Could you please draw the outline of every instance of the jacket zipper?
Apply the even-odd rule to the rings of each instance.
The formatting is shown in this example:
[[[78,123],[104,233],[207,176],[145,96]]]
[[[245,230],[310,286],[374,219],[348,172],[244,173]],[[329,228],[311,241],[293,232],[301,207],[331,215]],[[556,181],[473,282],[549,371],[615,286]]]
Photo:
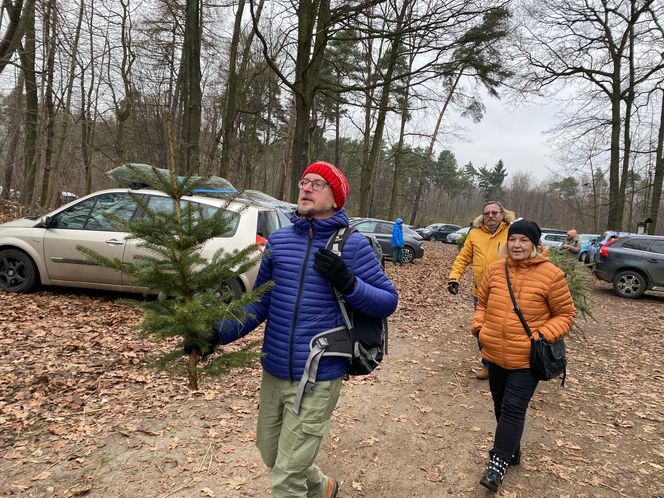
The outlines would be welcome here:
[[[289,362],[289,376],[291,381],[295,381],[293,369],[294,342],[295,338],[295,332],[299,310],[299,306],[303,290],[304,278],[313,241],[313,226],[312,221],[309,221],[308,236],[309,234],[307,247],[303,264],[301,269],[300,278],[293,317],[291,326],[290,337]]]

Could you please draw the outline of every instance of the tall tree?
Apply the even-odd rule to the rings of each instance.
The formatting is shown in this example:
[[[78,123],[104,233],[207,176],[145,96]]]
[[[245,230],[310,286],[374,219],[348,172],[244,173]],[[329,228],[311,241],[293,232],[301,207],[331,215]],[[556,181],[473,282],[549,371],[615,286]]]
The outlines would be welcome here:
[[[198,173],[200,161],[199,152],[200,143],[202,94],[201,85],[201,47],[202,7],[201,0],[186,0],[186,6],[184,38],[182,49],[183,56],[182,65],[182,91],[181,95],[182,113],[182,119],[179,168],[181,174],[191,174]]]
[[[586,101],[599,96],[591,90],[595,90],[609,102],[610,112],[608,119],[610,124],[609,205],[607,229],[621,229],[624,206],[624,188],[621,184],[621,178],[626,178],[626,173],[621,174],[621,129],[627,116],[621,111],[624,102],[636,87],[664,68],[664,61],[647,50],[639,49],[652,44],[662,44],[653,27],[652,10],[655,0],[630,0],[626,2],[589,2],[582,0],[566,0],[558,2],[531,2],[526,4],[524,22],[520,32],[520,49],[525,61],[519,61],[528,72],[525,76],[529,88],[538,92],[573,79],[587,83],[580,90]],[[630,61],[637,52],[640,57],[632,66],[639,69],[638,73],[625,78],[625,72],[629,70]],[[630,54],[630,40],[639,39],[639,45]]]

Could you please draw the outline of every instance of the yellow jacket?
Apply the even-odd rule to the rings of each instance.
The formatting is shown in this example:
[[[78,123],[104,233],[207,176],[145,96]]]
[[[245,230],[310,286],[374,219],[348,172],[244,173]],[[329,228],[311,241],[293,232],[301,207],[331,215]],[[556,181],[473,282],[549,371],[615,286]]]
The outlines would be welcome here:
[[[560,269],[549,261],[547,256],[541,254],[528,260],[515,261],[508,257],[509,269],[513,292],[524,317],[535,337],[543,337],[551,343],[563,337],[571,330],[576,312],[564,274]],[[497,261],[489,265],[480,288],[478,305],[471,324],[472,334],[477,335],[482,346],[482,356],[489,361],[507,369],[529,368],[530,340],[513,307],[507,286],[504,261]]]
[[[514,218],[514,213],[506,210],[504,219],[494,233],[490,232],[482,222],[482,216],[477,217],[473,224],[473,228],[469,231],[463,247],[454,262],[448,277],[448,281],[459,282],[468,265],[472,263],[472,267],[474,278],[474,287],[473,294],[477,297],[484,273],[489,264],[498,259],[504,259],[504,253],[498,253],[506,244],[509,225]]]

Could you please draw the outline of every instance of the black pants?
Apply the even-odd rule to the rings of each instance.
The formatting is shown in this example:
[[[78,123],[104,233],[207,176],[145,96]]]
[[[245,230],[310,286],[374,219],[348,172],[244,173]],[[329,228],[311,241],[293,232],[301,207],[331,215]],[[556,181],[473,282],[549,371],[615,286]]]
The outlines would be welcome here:
[[[494,442],[493,453],[508,462],[519,447],[524,428],[527,408],[539,382],[537,378],[530,373],[530,369],[508,370],[489,362],[489,383],[494,403],[494,410],[497,423]]]

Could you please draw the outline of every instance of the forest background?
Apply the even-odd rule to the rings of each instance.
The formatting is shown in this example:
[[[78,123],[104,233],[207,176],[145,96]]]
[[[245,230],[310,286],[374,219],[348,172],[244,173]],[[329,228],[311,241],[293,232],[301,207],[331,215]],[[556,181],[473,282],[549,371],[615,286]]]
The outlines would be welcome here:
[[[227,178],[239,189],[258,189],[281,199],[294,200],[297,180],[310,160],[323,159],[341,166],[355,191],[346,206],[351,214],[392,219],[399,215],[416,226],[438,221],[466,224],[479,212],[484,199],[501,199],[507,207],[546,226],[598,233],[607,228],[636,231],[636,223],[650,217],[649,232],[664,233],[661,202],[664,162],[664,4],[651,0],[553,0],[549,1],[437,0],[274,1],[130,0],[4,0],[0,18],[0,100],[0,196],[18,200],[36,210],[60,204],[63,191],[81,195],[113,185],[105,173],[123,162],[142,162],[165,168],[171,146],[176,154],[179,173],[213,174]],[[448,144],[463,137],[463,119],[481,121],[486,110],[482,95],[517,103],[534,99],[557,99],[564,108],[550,134],[557,166],[548,179],[538,182],[528,171],[509,175],[500,157],[492,165],[458,164]]]

